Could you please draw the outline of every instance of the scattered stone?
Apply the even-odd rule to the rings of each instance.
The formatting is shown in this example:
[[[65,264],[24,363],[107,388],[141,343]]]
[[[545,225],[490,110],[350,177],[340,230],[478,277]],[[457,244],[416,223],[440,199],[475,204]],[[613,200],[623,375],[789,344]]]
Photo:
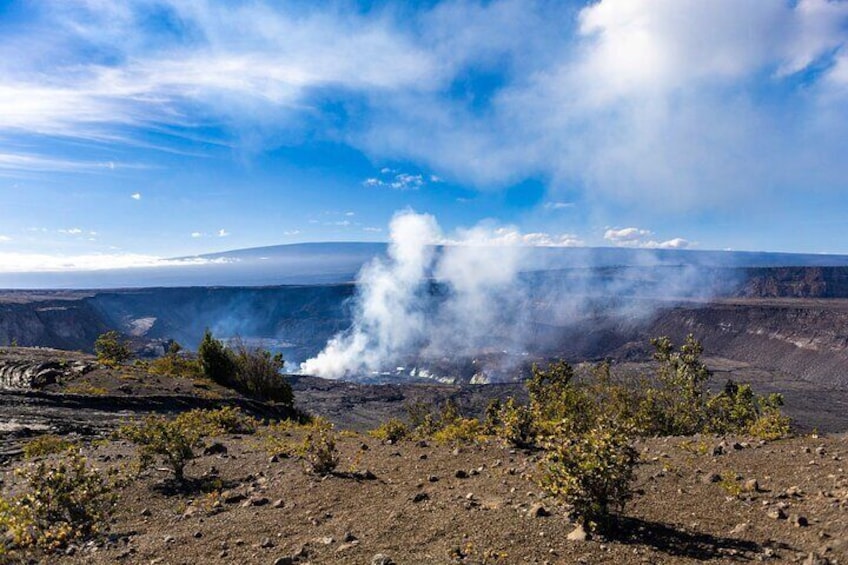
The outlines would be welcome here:
[[[804,516],[800,515],[795,515],[793,514],[790,521],[794,526],[799,527],[805,527],[809,525],[808,519]]]
[[[786,513],[780,508],[776,508],[776,509],[769,511],[767,514],[768,517],[773,519],[782,520],[786,519],[787,517]]]
[[[803,565],[830,565],[830,561],[825,558],[820,556],[814,552],[810,552],[807,558],[803,561]]]
[[[744,481],[742,485],[742,492],[758,492],[760,489],[757,479],[753,478]]]
[[[175,538],[173,536],[169,535],[165,535],[163,539],[163,540],[166,544],[170,544],[175,542]]]
[[[578,524],[572,532],[567,535],[567,540],[575,542],[582,542],[588,540],[588,535],[584,528],[582,524]]]
[[[148,517],[152,515],[151,511],[147,508],[145,508],[140,512],[140,516],[144,517]]]
[[[721,476],[715,473],[710,474],[705,474],[701,479],[703,483],[708,484],[717,483],[721,481]]]
[[[325,536],[327,537],[324,537],[319,540],[321,544],[326,545],[331,545],[336,542],[334,538],[330,536]]]
[[[358,539],[355,535],[350,532],[346,532],[343,536],[342,538],[342,542],[347,543],[355,541]]]
[[[371,565],[395,565],[395,563],[389,556],[379,553],[372,557],[371,561]]]
[[[275,463],[279,462],[279,459],[277,455],[272,455],[268,460],[269,463]]]
[[[341,553],[353,548],[359,545],[359,541],[358,540],[354,540],[354,541],[348,543],[340,544],[336,550],[337,553]]]
[[[280,557],[276,559],[273,563],[273,565],[294,565],[295,561],[293,557],[289,556],[283,556],[285,557]]]
[[[259,546],[262,548],[270,548],[274,547],[274,543],[273,542],[270,538],[266,537],[265,537],[260,540]]]
[[[738,535],[746,532],[749,528],[750,527],[748,523],[741,523],[737,525],[729,532],[733,535]]]
[[[417,503],[425,501],[429,499],[429,495],[428,494],[423,492],[419,492],[414,495],[412,499],[412,503]]]
[[[723,442],[714,447],[712,452],[713,456],[719,456],[725,453],[725,446]]]
[[[195,531],[193,535],[194,538],[198,539],[203,537],[203,533],[202,532],[198,530],[199,531]]]
[[[533,518],[537,518],[550,516],[550,512],[541,504],[536,504],[532,505],[528,512],[528,516]]]
[[[282,508],[286,505],[285,504],[283,499],[276,499],[272,504],[272,508]]]
[[[435,475],[429,475],[428,478],[428,482],[434,483],[439,481],[439,477]]]
[[[263,506],[267,505],[271,502],[267,497],[261,496],[250,497],[249,502],[251,506]]]
[[[464,470],[457,470],[455,474],[455,477],[459,479],[463,479],[468,478],[468,473]]]
[[[204,449],[203,454],[207,456],[212,455],[220,455],[227,454],[228,450],[226,446],[219,442],[215,442],[208,446]]]
[[[220,495],[223,501],[228,504],[235,504],[246,500],[247,498],[246,494],[230,491],[225,491]]]

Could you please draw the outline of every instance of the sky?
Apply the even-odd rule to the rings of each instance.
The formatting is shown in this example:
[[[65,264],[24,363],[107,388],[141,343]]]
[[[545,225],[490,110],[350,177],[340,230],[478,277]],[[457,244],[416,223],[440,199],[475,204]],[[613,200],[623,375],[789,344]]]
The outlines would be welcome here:
[[[592,2],[523,0],[394,2],[366,1],[45,0],[40,2],[0,0],[0,270],[146,264],[164,258],[250,247],[312,241],[383,241],[392,215],[404,209],[434,215],[448,234],[483,226],[494,240],[532,245],[611,246],[848,253],[848,0],[601,0]]]

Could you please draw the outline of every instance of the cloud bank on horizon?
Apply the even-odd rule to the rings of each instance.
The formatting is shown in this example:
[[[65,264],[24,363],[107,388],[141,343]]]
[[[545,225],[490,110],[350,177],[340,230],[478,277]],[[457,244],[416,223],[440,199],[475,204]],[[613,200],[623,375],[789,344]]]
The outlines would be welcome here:
[[[269,241],[275,232],[296,234],[299,240],[374,234],[403,203],[432,211],[454,228],[490,217],[519,227],[542,244],[599,244],[644,247],[726,247],[728,238],[737,238],[740,247],[772,245],[787,250],[816,250],[830,241],[848,202],[848,0],[711,0],[490,1],[452,0],[426,4],[177,0],[80,0],[71,2],[10,2],[0,13],[0,206],[25,215],[29,205],[24,189],[44,200],[86,177],[131,197],[133,208],[101,198],[96,205],[104,217],[94,229],[128,252],[141,240],[128,239],[105,216],[142,215],[173,239],[178,227],[169,210],[181,196],[187,201],[179,230],[186,245],[203,242],[197,234],[231,235],[220,227],[245,198],[235,189],[219,198],[210,187],[222,172],[267,172],[250,197],[293,212],[270,220],[261,234],[256,221],[236,225],[229,240],[244,247]],[[317,145],[342,147],[363,158],[355,166],[336,159],[333,167],[305,165],[280,149]],[[1,244],[19,253],[44,253],[50,242],[39,242],[16,217],[3,218]],[[506,198],[475,211],[462,204],[481,195],[520,192],[528,181],[543,186],[526,207]],[[317,220],[328,202],[344,199],[374,208],[370,218]],[[334,182],[282,182],[272,176],[277,158],[293,170],[317,171]],[[751,229],[738,225],[757,207],[784,222],[793,217],[810,231],[785,229],[765,220]],[[166,187],[168,172],[180,166],[192,170],[187,187]],[[332,235],[295,220],[308,217],[315,226],[334,225]],[[218,207],[190,206],[205,197]],[[20,221],[37,224],[37,212]]]

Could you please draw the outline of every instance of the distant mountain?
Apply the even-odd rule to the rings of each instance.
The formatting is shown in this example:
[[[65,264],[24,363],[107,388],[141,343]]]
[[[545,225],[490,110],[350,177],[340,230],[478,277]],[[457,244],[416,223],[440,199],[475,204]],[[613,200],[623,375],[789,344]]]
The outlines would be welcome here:
[[[180,258],[184,263],[158,267],[92,271],[0,274],[0,288],[120,288],[210,286],[262,286],[286,284],[326,284],[352,281],[361,266],[373,258],[386,254],[387,245],[383,243],[351,242],[330,242],[283,245],[245,249]],[[753,252],[678,250],[653,250],[622,248],[549,248],[527,248],[525,269],[539,271],[581,268],[679,266],[751,268],[768,267],[826,267],[848,266],[848,255],[832,255]]]

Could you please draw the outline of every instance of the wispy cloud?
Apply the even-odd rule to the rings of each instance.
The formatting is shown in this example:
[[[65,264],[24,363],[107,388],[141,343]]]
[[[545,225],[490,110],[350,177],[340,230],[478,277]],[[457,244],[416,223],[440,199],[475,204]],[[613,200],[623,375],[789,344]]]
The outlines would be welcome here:
[[[217,235],[219,237],[227,237],[231,235],[232,234],[225,229],[222,228],[218,230]]]
[[[137,201],[141,200],[142,196],[141,193],[140,193],[137,192],[130,195],[130,198]]]
[[[0,252],[0,272],[5,273],[80,271],[93,271],[138,268],[157,268],[179,266],[187,266],[226,262],[226,260],[218,259],[212,260],[200,258],[174,259],[166,259],[149,255],[125,253],[100,254],[60,255],[16,253],[10,252]]]
[[[459,230],[457,237],[445,237],[436,243],[447,245],[456,245],[490,247],[500,246],[565,247],[577,247],[584,246],[585,242],[578,236],[574,234],[553,234],[542,232],[523,233],[515,227],[501,227],[490,229],[482,225],[474,228]]]
[[[397,190],[417,190],[424,186],[426,182],[423,175],[419,174],[415,175],[407,173],[403,173],[384,168],[380,171],[384,178],[376,177],[371,177],[362,182],[365,187],[385,187]]]
[[[0,234],[0,243],[12,241],[12,238],[9,236],[4,235]]]
[[[632,227],[628,227],[619,229],[611,228],[606,230],[604,234],[604,239],[619,247],[632,247],[656,249],[685,249],[694,245],[686,239],[678,237],[663,241],[658,241],[649,238],[654,234],[649,230]]]

